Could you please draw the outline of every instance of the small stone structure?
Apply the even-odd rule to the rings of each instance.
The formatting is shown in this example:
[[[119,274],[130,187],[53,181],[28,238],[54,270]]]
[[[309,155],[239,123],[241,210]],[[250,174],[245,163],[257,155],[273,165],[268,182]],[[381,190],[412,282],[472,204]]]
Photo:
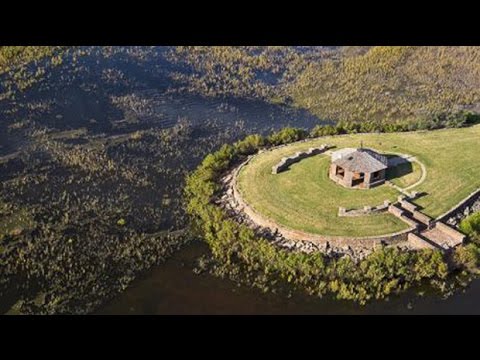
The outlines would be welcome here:
[[[344,207],[339,207],[338,216],[364,216],[378,213],[387,211],[390,205],[390,201],[385,199],[384,203],[373,207],[371,206],[364,206],[363,208],[359,209],[347,209]]]
[[[324,144],[317,148],[311,148],[304,152],[298,152],[291,156],[282,158],[280,162],[272,167],[272,174],[277,174],[284,171],[288,169],[289,166],[302,160],[309,157],[320,154],[324,152],[329,149],[329,145]]]
[[[367,189],[373,186],[379,185],[385,182],[386,170],[388,166],[388,160],[386,156],[379,154],[371,149],[361,148],[345,148],[332,153],[332,162],[330,166],[329,175],[330,179],[345,187]]]

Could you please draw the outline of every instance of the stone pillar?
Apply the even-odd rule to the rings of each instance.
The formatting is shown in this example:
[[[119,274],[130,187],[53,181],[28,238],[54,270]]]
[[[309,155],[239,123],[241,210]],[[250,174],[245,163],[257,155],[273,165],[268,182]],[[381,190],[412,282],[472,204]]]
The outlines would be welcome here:
[[[365,188],[370,188],[371,181],[371,177],[373,175],[370,173],[364,173],[364,184]]]
[[[345,174],[343,182],[345,186],[352,187],[353,173],[354,172],[348,171],[345,168]]]
[[[331,178],[335,176],[336,176],[336,170],[337,166],[336,165],[332,163],[330,166],[329,174]]]

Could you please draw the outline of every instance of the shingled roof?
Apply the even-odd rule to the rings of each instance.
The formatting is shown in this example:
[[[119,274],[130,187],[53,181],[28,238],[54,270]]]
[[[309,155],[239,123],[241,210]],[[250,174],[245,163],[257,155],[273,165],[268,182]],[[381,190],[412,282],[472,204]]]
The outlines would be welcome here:
[[[341,154],[335,155],[335,153],[332,154],[332,159],[336,159],[333,163],[349,171],[356,172],[371,173],[379,171],[387,168],[387,158],[369,149],[360,148],[353,151],[349,151]]]

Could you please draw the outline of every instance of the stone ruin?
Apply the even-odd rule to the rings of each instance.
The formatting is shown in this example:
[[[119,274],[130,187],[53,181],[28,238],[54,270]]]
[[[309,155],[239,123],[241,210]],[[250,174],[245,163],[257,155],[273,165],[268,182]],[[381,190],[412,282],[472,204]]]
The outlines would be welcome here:
[[[363,208],[353,209],[347,209],[344,207],[339,207],[338,214],[338,216],[364,216],[376,213],[384,212],[388,211],[388,209],[391,204],[390,200],[385,200],[384,203],[376,206],[364,206]]]

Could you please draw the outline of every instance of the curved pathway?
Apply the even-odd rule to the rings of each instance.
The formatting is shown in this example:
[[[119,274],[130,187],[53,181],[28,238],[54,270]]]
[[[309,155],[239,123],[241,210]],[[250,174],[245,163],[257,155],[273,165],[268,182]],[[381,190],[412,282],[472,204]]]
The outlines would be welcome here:
[[[421,184],[426,180],[427,174],[427,170],[424,164],[415,157],[410,155],[398,153],[390,153],[396,155],[410,162],[414,162],[418,164],[420,166],[422,174],[419,180],[413,184],[403,188],[397,185],[388,180],[388,184],[400,192],[404,194],[406,194],[407,190],[409,190]]]

